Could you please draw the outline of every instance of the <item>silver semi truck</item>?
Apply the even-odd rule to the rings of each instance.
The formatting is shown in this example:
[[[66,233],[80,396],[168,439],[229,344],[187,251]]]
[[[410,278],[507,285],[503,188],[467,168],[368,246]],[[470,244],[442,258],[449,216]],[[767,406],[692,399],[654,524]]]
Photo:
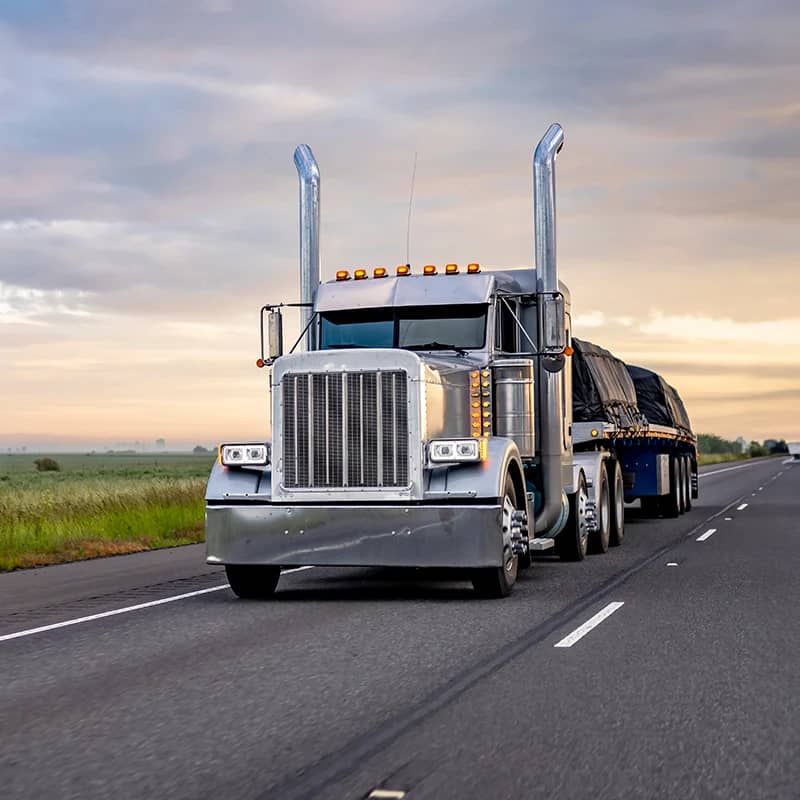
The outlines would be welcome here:
[[[565,139],[561,126],[553,124],[540,141],[533,156],[535,268],[484,272],[479,265],[413,268],[338,270],[334,279],[320,284],[319,243],[320,173],[310,147],[301,144],[294,154],[300,185],[300,303],[267,305],[262,308],[262,356],[258,365],[270,367],[272,441],[222,444],[206,490],[206,540],[208,564],[224,564],[232,590],[241,597],[268,597],[275,591],[282,569],[301,566],[363,566],[452,568],[468,575],[479,595],[505,597],[535,553],[551,551],[566,560],[582,560],[589,551],[603,552],[624,538],[624,501],[650,496],[651,508],[670,517],[688,508],[697,491],[695,442],[689,432],[639,423],[631,430],[607,419],[572,426],[571,295],[556,273],[555,161]],[[282,308],[300,306],[302,334],[289,353],[283,353]]]

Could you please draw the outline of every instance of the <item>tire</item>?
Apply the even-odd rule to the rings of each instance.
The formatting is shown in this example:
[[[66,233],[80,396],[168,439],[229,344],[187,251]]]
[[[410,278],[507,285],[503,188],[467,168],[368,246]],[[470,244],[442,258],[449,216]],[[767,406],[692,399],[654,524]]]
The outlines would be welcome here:
[[[602,463],[597,477],[598,483],[596,491],[596,499],[597,530],[590,533],[587,545],[587,551],[593,554],[602,554],[608,551],[610,538],[611,510],[611,492],[607,470],[606,463]]]
[[[691,485],[692,471],[692,462],[690,457],[686,456],[684,457],[685,469],[685,510],[690,512],[693,507]]]
[[[243,599],[265,599],[274,595],[280,576],[280,567],[265,565],[225,565],[226,575],[231,588],[236,595]]]
[[[622,471],[619,462],[613,462],[613,475],[610,482],[611,490],[611,508],[610,533],[609,545],[613,547],[621,545],[624,537],[625,510],[624,491],[624,485]]]
[[[479,596],[486,598],[500,598],[508,596],[511,592],[516,581],[519,567],[519,561],[518,556],[513,555],[508,548],[504,547],[503,566],[483,568],[473,570],[471,578],[474,589]],[[503,520],[503,525],[510,525],[510,519],[506,515],[506,507],[509,502],[513,508],[520,511],[513,482],[509,474],[507,475],[505,485]],[[499,530],[499,536],[504,537],[504,530]]]
[[[670,460],[670,485],[669,494],[665,496],[661,499],[661,510],[664,516],[668,518],[677,518],[681,512],[681,472],[678,458],[672,457]]]
[[[556,537],[556,546],[559,557],[565,561],[580,561],[585,558],[588,545],[588,534],[586,520],[586,505],[588,498],[585,477],[581,471],[580,474],[577,491],[569,497],[569,515],[566,527]]]
[[[684,457],[676,457],[679,469],[679,508],[681,514],[685,513],[687,509],[686,484],[686,465]]]

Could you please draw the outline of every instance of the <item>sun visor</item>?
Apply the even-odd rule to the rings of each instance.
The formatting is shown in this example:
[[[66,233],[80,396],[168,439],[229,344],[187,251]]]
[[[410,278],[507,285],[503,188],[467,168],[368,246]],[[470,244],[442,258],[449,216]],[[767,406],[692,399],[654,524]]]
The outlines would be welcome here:
[[[318,312],[337,311],[360,308],[378,308],[385,307],[455,305],[488,303],[492,292],[494,277],[490,274],[469,274],[441,275],[421,275],[329,282],[320,285],[317,291],[316,306]]]

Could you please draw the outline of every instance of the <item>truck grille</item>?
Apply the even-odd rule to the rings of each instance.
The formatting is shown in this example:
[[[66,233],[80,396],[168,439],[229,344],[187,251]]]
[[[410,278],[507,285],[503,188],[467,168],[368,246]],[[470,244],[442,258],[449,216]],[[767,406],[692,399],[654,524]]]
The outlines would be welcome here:
[[[292,373],[284,375],[281,382],[282,410],[283,483],[286,488],[358,488],[403,487],[408,486],[408,430],[407,375],[403,370],[336,373]]]

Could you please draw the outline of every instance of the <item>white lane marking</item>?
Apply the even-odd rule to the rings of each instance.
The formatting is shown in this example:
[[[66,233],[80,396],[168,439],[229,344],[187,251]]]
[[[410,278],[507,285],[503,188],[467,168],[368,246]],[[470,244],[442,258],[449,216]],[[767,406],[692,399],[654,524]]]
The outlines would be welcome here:
[[[32,635],[48,631],[127,613],[201,595],[229,588],[229,584],[225,583],[221,585],[168,597],[156,600],[86,616],[8,634],[0,635],[0,642]],[[285,574],[314,568],[310,566],[305,566],[286,570],[281,574]]]
[[[675,562],[669,562],[665,565],[668,567],[677,567],[679,563]]]
[[[758,487],[758,491],[763,491],[763,487]]]
[[[0,636],[0,642],[83,623],[130,612],[212,592],[228,588],[228,583],[218,586],[208,588],[131,606],[125,607],[65,621]]]
[[[707,531],[698,537],[697,537],[696,541],[700,542],[704,541],[714,534],[717,529],[712,528]]]
[[[724,517],[724,520],[727,521],[732,521],[732,517]]]
[[[572,646],[608,617],[624,605],[624,602],[612,602],[553,646],[559,648],[567,648]]]
[[[699,472],[698,477],[702,478],[723,473],[752,467],[765,462],[759,461],[755,462],[726,468],[700,473]]]
[[[741,511],[748,507],[748,503],[743,503],[739,505],[736,510],[739,511]]]
[[[367,796],[368,800],[372,798],[382,798],[388,800],[401,800],[406,796],[406,792],[397,790],[375,789]]]

